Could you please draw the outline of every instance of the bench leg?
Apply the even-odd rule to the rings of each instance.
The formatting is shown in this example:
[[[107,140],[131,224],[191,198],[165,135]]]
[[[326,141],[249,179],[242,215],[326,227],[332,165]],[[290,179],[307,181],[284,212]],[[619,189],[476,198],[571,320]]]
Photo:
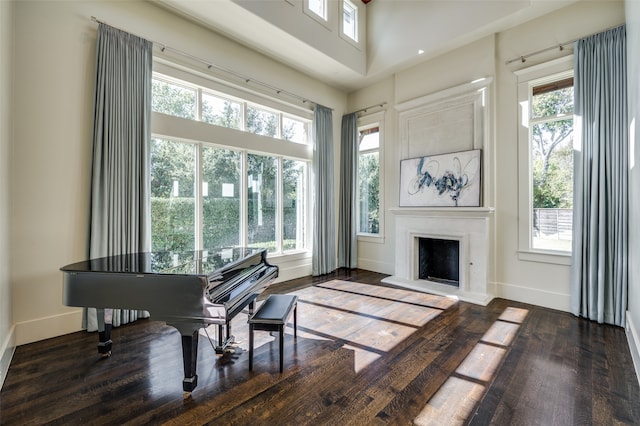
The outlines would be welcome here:
[[[293,312],[294,320],[294,338],[297,338],[297,301],[296,304],[294,306],[294,314]]]
[[[279,349],[280,361],[279,359],[280,373],[284,372],[283,371],[283,363],[284,353],[283,355],[284,347],[284,329],[285,325],[284,324],[279,327]]]
[[[250,324],[249,327],[249,371],[251,371],[253,367],[253,363],[254,339],[254,329],[252,324]]]

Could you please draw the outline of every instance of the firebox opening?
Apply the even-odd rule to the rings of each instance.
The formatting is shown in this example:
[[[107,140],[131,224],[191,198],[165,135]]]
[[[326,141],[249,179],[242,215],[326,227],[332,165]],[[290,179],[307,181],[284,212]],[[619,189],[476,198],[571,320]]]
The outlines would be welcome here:
[[[434,238],[418,238],[419,253],[418,266],[419,279],[427,280],[435,282],[459,287],[459,251],[460,241],[456,240],[449,240]]]

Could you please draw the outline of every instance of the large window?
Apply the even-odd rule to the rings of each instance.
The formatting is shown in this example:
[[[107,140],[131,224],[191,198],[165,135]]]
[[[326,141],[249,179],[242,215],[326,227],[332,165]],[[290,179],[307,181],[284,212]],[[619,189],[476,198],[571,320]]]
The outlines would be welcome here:
[[[359,141],[358,170],[358,232],[365,234],[379,234],[379,214],[380,208],[379,199],[380,185],[379,172],[380,168],[379,161],[379,129],[378,126],[360,130]]]
[[[309,142],[310,111],[304,116],[276,108],[273,103],[266,105],[221,92],[193,81],[184,81],[172,76],[154,75],[153,86],[154,136],[151,142],[151,201],[152,249],[174,251],[246,245],[265,248],[271,253],[287,253],[308,250],[308,166],[311,156]]]
[[[520,137],[521,148],[520,161],[520,249],[521,253],[570,255],[572,235],[573,167],[573,79],[572,69],[555,73],[560,68],[569,68],[571,63],[565,59],[550,65],[548,70],[543,67],[536,67],[531,74],[522,71],[519,87],[520,109],[522,115]],[[539,257],[530,260],[541,260]]]
[[[556,250],[568,252],[571,250],[572,224],[573,170],[573,77],[532,85],[530,128],[531,137],[532,177],[532,203],[533,207],[532,228],[532,249]]]
[[[383,234],[383,195],[381,183],[383,179],[382,173],[383,169],[381,162],[383,157],[382,153],[383,145],[382,140],[383,112],[359,118],[358,169],[357,204],[358,234],[360,239],[366,239],[372,237],[371,241],[379,241]]]

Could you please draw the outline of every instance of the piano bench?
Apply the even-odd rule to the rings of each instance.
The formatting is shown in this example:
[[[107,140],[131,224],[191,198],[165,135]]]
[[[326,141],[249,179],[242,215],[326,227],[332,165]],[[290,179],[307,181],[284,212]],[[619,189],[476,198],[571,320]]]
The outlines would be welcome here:
[[[248,320],[249,326],[249,371],[253,369],[254,336],[253,334],[255,330],[270,331],[270,332],[279,331],[279,347],[280,373],[283,372],[284,329],[292,312],[293,312],[293,320],[294,338],[297,338],[297,296],[285,294],[271,294],[267,298]]]

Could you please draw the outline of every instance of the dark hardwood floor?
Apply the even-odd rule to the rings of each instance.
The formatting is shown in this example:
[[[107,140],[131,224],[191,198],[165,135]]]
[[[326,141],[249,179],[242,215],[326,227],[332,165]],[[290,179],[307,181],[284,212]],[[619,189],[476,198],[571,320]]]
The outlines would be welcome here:
[[[93,333],[79,332],[18,347],[0,395],[0,425],[51,424],[138,424],[369,425],[381,424],[568,425],[640,424],[640,392],[623,328],[599,325],[565,313],[496,298],[486,307],[380,285],[383,275],[360,270],[341,270],[328,276],[295,280],[271,286],[269,292],[298,294],[298,338],[294,341],[290,326],[285,337],[284,372],[278,373],[278,342],[266,332],[256,332],[254,370],[249,373],[246,315],[240,314],[232,323],[238,343],[235,353],[217,357],[205,336],[201,333],[198,360],[199,385],[190,395],[182,392],[182,359],[179,332],[160,322],[144,320],[113,330],[113,356],[102,361],[96,352],[97,336]]]

